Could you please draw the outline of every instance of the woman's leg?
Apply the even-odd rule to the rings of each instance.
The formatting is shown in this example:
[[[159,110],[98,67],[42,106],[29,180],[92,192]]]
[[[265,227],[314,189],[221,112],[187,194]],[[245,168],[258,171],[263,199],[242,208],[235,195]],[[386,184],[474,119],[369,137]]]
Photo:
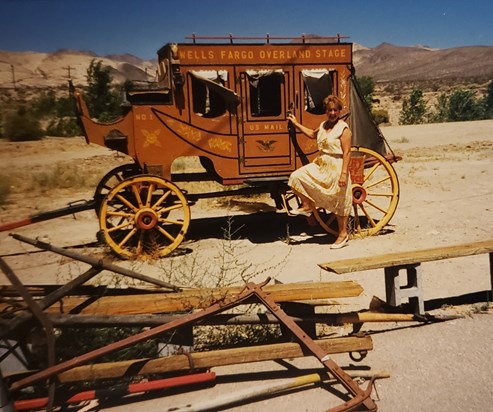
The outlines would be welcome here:
[[[301,193],[300,193],[294,189],[292,189],[293,191],[296,195],[301,201],[301,205],[300,208],[304,210],[312,210],[314,209],[313,202],[306,196]]]
[[[338,236],[334,244],[337,244],[342,242],[347,238],[348,234],[347,228],[348,222],[348,216],[342,216],[336,215],[338,226]]]

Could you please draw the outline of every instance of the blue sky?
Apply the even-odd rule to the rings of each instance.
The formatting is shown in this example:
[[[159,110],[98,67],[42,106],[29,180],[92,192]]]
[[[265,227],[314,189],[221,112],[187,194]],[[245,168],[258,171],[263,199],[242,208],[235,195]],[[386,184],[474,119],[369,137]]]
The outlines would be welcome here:
[[[267,33],[273,36],[298,36],[303,33],[330,36],[338,33],[349,37],[348,41],[359,43],[368,47],[375,47],[383,42],[404,46],[421,44],[436,48],[446,48],[473,45],[493,45],[493,2],[489,0],[418,0],[414,1],[360,0],[345,1],[311,0],[234,0],[228,1],[184,0],[0,0],[0,50],[51,52],[61,49],[90,50],[100,55],[129,53],[145,59],[155,58],[157,50],[167,42],[188,42],[185,38],[193,33],[198,35],[219,36],[231,34],[238,36],[263,36]]]

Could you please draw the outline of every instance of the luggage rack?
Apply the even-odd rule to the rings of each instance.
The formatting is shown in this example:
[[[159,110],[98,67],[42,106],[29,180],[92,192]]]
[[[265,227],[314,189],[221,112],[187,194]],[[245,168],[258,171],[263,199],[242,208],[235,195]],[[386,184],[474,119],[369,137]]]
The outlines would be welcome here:
[[[334,36],[311,37],[304,34],[298,37],[284,36],[272,36],[268,33],[264,36],[235,36],[232,34],[225,36],[199,36],[194,33],[190,36],[185,36],[185,39],[192,39],[195,45],[197,40],[229,40],[230,44],[234,44],[234,40],[242,40],[246,41],[259,40],[265,40],[268,45],[271,40],[278,40],[287,41],[285,40],[295,41],[304,43],[313,42],[315,39],[317,42],[324,41],[340,43],[342,39],[348,39],[350,36],[344,36],[339,34],[339,33]]]

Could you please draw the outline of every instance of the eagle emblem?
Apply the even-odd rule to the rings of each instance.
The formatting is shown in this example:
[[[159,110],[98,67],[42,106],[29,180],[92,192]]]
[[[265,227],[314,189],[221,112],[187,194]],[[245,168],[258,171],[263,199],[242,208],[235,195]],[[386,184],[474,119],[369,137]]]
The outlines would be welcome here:
[[[274,149],[274,143],[276,143],[276,140],[257,140],[258,145],[257,146],[259,150],[263,151],[272,152]]]

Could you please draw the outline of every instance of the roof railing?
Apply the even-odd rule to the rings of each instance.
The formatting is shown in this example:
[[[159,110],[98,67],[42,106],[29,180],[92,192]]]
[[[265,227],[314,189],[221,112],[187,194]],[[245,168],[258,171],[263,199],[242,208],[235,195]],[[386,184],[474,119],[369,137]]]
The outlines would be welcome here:
[[[264,36],[234,36],[230,33],[229,35],[225,36],[199,36],[194,33],[190,36],[186,36],[185,39],[191,39],[195,45],[198,40],[228,40],[232,44],[234,44],[234,40],[246,40],[250,41],[255,40],[264,40],[268,44],[273,40],[282,40],[301,41],[302,43],[306,43],[312,41],[327,41],[340,43],[342,39],[346,39],[350,36],[342,36],[338,32],[336,36],[308,36],[303,33],[300,37],[278,36],[272,36],[268,33]]]

